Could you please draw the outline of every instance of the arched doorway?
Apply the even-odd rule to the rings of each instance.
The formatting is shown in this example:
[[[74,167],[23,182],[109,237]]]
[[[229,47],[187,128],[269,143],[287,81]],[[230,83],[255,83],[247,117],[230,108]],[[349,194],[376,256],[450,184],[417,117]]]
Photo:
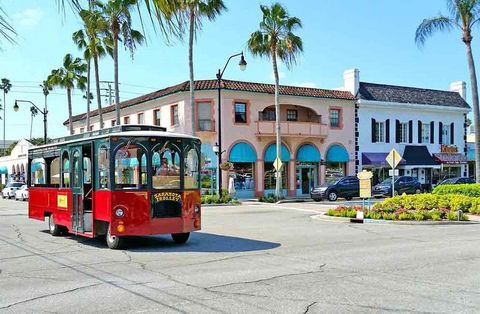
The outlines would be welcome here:
[[[240,198],[253,198],[255,193],[255,163],[257,160],[257,155],[255,149],[249,143],[241,142],[234,145],[230,150],[228,159],[233,165],[233,170],[230,172],[233,179],[237,197]]]
[[[296,192],[297,196],[308,195],[311,189],[317,185],[318,185],[318,174],[319,164],[321,159],[321,155],[318,149],[314,145],[310,144],[304,144],[297,150],[296,165]]]

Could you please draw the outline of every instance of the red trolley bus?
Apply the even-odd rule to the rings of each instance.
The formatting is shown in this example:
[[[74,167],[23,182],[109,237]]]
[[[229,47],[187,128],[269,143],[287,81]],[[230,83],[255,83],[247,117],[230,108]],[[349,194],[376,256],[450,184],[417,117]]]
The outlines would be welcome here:
[[[27,178],[30,196],[29,203],[29,218],[43,220],[48,217],[48,224],[51,235],[56,236],[67,232],[87,237],[105,235],[108,248],[117,249],[123,245],[125,236],[165,234],[170,234],[175,242],[184,243],[188,240],[190,232],[200,230],[201,224],[200,175],[200,142],[198,138],[180,134],[165,132],[165,128],[141,125],[125,125],[79,134],[57,139],[50,144],[30,149],[28,155],[28,164],[29,172]]]

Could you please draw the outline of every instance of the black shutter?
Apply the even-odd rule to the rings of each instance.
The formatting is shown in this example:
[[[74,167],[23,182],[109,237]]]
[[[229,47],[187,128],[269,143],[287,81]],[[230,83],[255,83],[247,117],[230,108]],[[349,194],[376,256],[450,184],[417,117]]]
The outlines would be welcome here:
[[[435,126],[433,125],[435,125],[434,121],[431,121],[430,126],[430,143],[433,144],[434,144],[434,136],[435,130],[434,132]]]
[[[376,141],[376,120],[372,118],[371,121],[371,139],[372,143],[375,143]]]
[[[385,141],[386,143],[390,143],[390,121],[388,118],[385,122]]]
[[[413,122],[411,119],[409,122],[409,143],[412,143],[413,141]]]
[[[443,124],[442,122],[439,122],[439,144],[443,144],[442,138]]]
[[[396,128],[395,126],[396,134],[396,138],[395,136],[396,140],[396,143],[400,143],[401,134],[400,125],[400,121],[398,120],[396,120]]]
[[[454,143],[454,123],[452,122],[450,126],[450,144],[453,145]]]
[[[420,121],[418,121],[418,142],[419,144],[422,143],[422,122]]]

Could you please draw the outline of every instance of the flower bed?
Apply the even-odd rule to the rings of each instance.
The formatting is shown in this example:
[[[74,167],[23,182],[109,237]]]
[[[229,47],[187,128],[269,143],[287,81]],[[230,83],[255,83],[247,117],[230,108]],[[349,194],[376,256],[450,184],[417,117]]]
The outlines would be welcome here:
[[[450,184],[446,184],[444,185],[436,186],[432,193],[438,195],[442,195],[455,194],[468,196],[473,197],[480,197],[480,184],[460,184],[456,185]]]

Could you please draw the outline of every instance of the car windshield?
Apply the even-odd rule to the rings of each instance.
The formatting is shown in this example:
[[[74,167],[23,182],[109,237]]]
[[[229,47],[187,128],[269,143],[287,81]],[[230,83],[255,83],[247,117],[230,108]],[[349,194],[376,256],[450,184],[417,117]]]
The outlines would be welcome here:
[[[342,179],[343,178],[341,178],[328,182],[327,186],[335,185],[339,183]]]
[[[14,187],[18,188],[22,186],[23,185],[25,184],[23,183],[10,183],[6,186],[9,187]]]
[[[385,185],[390,184],[391,186],[392,180],[391,178],[388,178],[386,179],[379,184]]]
[[[447,179],[442,182],[442,184],[445,184],[454,183],[456,179],[452,178],[453,179]]]

